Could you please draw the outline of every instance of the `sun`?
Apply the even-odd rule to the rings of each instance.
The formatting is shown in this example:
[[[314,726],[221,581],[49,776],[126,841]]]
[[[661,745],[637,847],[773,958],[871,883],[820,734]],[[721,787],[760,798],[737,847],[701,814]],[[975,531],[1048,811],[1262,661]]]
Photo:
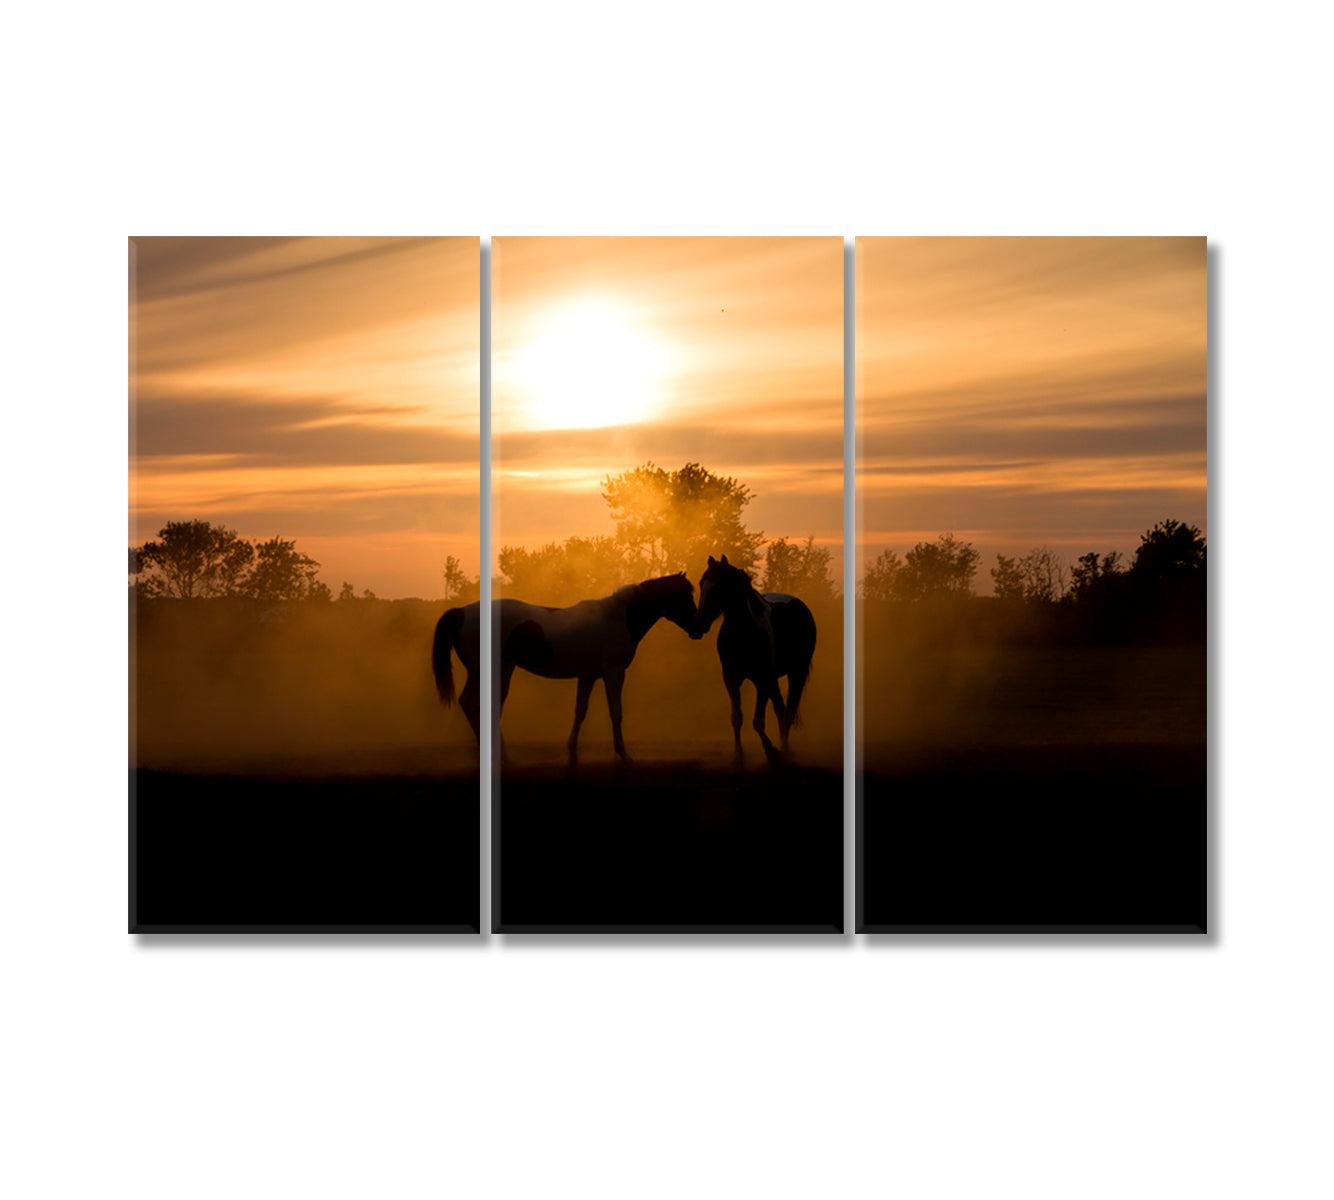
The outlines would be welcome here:
[[[523,414],[522,423],[532,429],[591,428],[640,422],[651,418],[659,409],[665,372],[665,354],[660,343],[640,327],[625,308],[604,300],[585,300],[566,305],[550,315],[535,338],[518,356],[514,368]]]

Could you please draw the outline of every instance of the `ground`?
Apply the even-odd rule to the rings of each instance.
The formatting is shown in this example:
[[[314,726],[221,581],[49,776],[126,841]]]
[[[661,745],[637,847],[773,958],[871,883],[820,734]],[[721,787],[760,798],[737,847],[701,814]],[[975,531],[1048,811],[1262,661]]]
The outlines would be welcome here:
[[[601,759],[571,769],[553,762],[524,762],[524,747],[511,747],[512,765],[501,773],[496,920],[501,930],[602,928],[833,931],[843,928],[843,777],[841,771],[803,764],[800,755],[780,768],[771,767],[755,747],[747,764],[737,768],[722,744],[690,757],[654,757],[668,747],[644,746],[635,761],[623,766]]]

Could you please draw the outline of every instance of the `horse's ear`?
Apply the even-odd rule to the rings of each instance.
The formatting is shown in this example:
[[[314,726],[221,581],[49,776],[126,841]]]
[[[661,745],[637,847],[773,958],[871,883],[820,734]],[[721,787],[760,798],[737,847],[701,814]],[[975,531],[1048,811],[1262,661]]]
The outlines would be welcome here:
[[[716,565],[714,557],[710,555],[708,559],[708,565],[711,567]]]
[[[728,565],[728,560],[726,554],[722,554],[721,561],[722,565]]]

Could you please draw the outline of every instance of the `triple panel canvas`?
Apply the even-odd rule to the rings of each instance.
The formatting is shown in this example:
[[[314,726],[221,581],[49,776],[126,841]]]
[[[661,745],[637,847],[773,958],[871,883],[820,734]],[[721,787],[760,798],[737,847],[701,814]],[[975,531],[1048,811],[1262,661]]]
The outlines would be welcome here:
[[[429,658],[433,626],[449,600],[475,598],[479,565],[479,243],[477,238],[136,238],[131,240],[130,674],[131,928],[139,930],[476,930],[479,926],[479,776],[471,734],[441,719]]]
[[[1207,892],[1206,255],[1204,239],[858,239],[855,313],[844,312],[846,251],[840,238],[501,238],[491,243],[490,347],[481,344],[484,258],[477,238],[136,238],[131,240],[130,680],[131,928],[139,930],[479,931],[482,854],[489,855],[491,928],[501,932],[840,932],[844,927],[845,728],[856,738],[856,929],[880,932],[1204,930]],[[845,327],[856,317],[856,465],[844,462]],[[856,707],[844,712],[844,579],[855,589]],[[490,537],[481,519],[484,416],[490,423]],[[483,758],[491,775],[490,839],[479,822]],[[845,546],[844,495],[856,482],[856,537]],[[490,412],[479,405],[484,364],[490,366]]]

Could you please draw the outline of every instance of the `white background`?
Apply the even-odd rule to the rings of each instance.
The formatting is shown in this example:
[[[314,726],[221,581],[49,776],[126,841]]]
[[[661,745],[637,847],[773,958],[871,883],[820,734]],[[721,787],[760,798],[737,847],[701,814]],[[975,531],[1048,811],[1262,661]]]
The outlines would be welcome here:
[[[1152,1197],[1331,1194],[1331,825],[1324,741],[1329,725],[1329,146],[1328,40],[1306,5],[839,5],[812,5],[227,5],[16,8],[5,21],[4,321],[9,572],[4,597],[7,782],[0,851],[5,926],[0,1187],[15,1197],[673,1196]],[[126,530],[125,235],[136,233],[510,233],[1206,233],[1218,251],[1211,415],[1211,571],[1216,594],[1212,748],[1219,835],[1213,938],[1146,940],[521,941],[516,939],[158,943],[126,936],[124,557]]]

